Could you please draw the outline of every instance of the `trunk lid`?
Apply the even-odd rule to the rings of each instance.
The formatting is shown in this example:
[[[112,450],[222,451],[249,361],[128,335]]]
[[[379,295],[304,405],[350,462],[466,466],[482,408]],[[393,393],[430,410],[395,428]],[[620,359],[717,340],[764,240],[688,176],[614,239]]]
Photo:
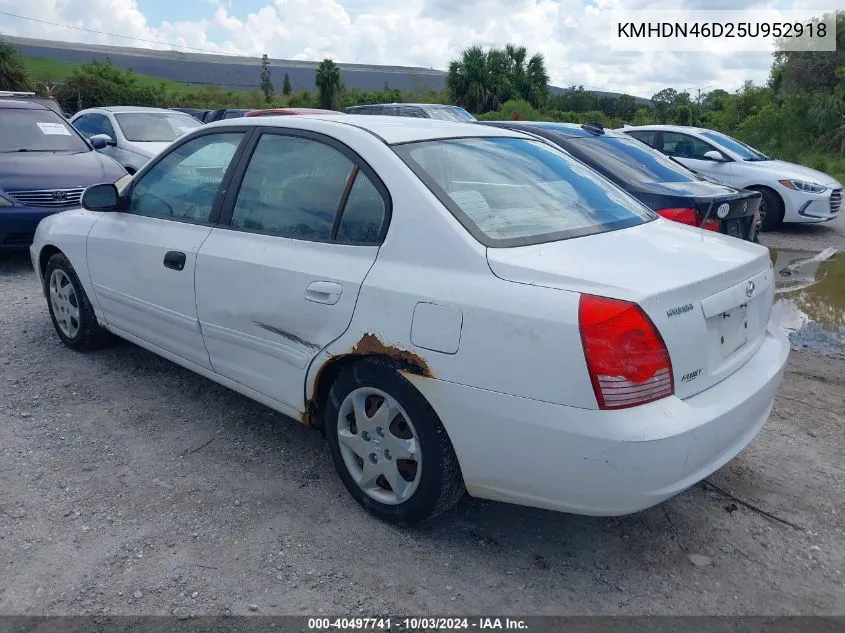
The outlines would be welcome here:
[[[671,359],[676,395],[681,398],[692,396],[729,376],[751,357],[762,341],[769,318],[774,296],[774,275],[768,249],[759,245],[661,219],[635,227],[584,237],[524,247],[487,249],[488,263],[493,273],[505,280],[621,299],[638,303],[651,319],[665,341]]]

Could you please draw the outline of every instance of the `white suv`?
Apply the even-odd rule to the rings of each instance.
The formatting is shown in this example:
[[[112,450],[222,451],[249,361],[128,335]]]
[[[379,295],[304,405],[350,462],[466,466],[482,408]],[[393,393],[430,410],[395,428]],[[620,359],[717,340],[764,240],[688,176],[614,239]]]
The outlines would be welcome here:
[[[826,174],[800,165],[772,159],[755,149],[727,135],[711,130],[686,126],[652,125],[648,126],[628,126],[619,130],[657,149],[698,173],[736,187],[760,191],[764,197],[761,209],[764,230],[774,229],[782,222],[825,222],[838,216],[842,198],[842,185]]]

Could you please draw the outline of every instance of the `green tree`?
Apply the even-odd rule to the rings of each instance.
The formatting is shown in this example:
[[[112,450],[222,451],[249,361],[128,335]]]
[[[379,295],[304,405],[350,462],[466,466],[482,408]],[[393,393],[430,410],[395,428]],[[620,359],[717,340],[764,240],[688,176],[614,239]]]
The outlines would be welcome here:
[[[634,97],[626,94],[622,94],[616,99],[615,108],[615,115],[622,119],[624,121],[629,121],[634,118],[637,108],[637,103]]]
[[[460,58],[450,62],[446,80],[446,84],[451,100],[455,103],[474,113],[483,113],[498,109],[499,103],[496,93],[496,83],[489,69],[487,52],[479,46],[471,46],[462,52]]]
[[[326,58],[320,64],[317,70],[315,81],[318,89],[320,106],[325,109],[339,109],[341,104],[343,90],[344,90],[340,68],[330,59]]]
[[[292,91],[291,81],[288,73],[286,71],[284,78],[282,92],[283,95],[287,96],[291,95]]]
[[[262,57],[261,66],[260,89],[264,96],[266,103],[271,103],[275,93],[275,88],[272,81],[271,72],[271,68],[268,56],[265,52]]]
[[[66,82],[55,91],[54,95],[65,111],[74,112],[80,109],[113,105],[152,106],[162,106],[167,104],[168,98],[165,88],[161,85],[150,85],[140,84],[136,75],[131,69],[125,71],[117,67],[107,58],[104,63],[96,60],[76,68]]]
[[[653,95],[651,100],[654,105],[656,117],[659,123],[663,124],[668,122],[672,117],[674,113],[675,102],[679,93],[674,88],[666,88]]]
[[[15,47],[7,43],[0,41],[0,90],[11,91],[29,91],[32,87],[32,81],[23,59]]]
[[[450,62],[446,85],[451,100],[472,112],[483,113],[495,110],[508,100],[519,99],[526,101],[534,108],[544,107],[549,99],[549,78],[542,54],[536,54],[529,59],[526,47],[509,44],[503,49],[494,48],[486,50],[479,46],[472,46],[464,50],[459,58]]]

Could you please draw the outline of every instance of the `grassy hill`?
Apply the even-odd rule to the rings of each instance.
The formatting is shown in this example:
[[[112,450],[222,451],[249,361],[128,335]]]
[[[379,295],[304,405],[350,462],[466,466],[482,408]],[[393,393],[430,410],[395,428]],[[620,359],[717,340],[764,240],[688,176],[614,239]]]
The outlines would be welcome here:
[[[73,71],[82,64],[74,62],[61,61],[37,57],[24,56],[25,63],[30,73],[35,80],[59,83],[63,82],[72,75]],[[183,94],[194,92],[199,88],[195,85],[185,84],[148,75],[136,74],[139,84],[157,86],[163,84],[168,92],[177,96]]]

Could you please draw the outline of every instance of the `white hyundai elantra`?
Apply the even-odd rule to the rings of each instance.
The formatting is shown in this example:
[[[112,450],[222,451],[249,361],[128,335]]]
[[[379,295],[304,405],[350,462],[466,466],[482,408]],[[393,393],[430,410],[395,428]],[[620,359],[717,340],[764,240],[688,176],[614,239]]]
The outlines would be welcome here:
[[[601,176],[545,142],[521,133],[469,124],[373,116],[312,116],[230,120],[205,126],[174,143],[119,190],[111,183],[86,189],[83,209],[53,215],[40,223],[31,252],[59,338],[80,352],[97,347],[113,333],[305,423],[324,428],[338,475],[357,501],[380,518],[413,524],[448,509],[467,491],[474,496],[576,513],[617,516],[652,506],[708,476],[739,453],[758,433],[770,413],[789,350],[785,337],[769,321],[774,289],[771,259],[764,247],[661,219]]]

